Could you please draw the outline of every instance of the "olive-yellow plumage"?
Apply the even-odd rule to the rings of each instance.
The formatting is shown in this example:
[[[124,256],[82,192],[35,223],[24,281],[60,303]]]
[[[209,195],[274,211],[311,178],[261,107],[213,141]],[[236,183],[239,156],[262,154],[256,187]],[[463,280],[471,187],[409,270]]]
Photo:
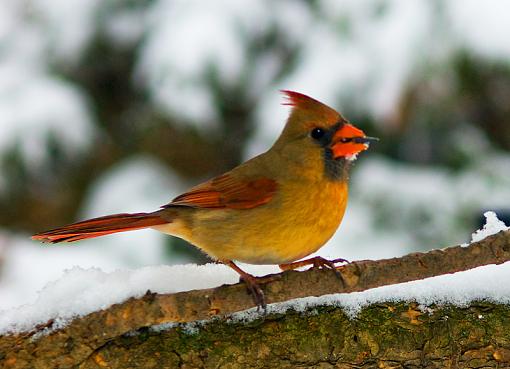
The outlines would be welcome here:
[[[344,213],[347,202],[347,181],[333,181],[316,177],[310,170],[292,172],[282,169],[289,164],[286,160],[279,164],[269,152],[246,163],[249,167],[257,168],[265,176],[271,176],[277,183],[277,191],[268,203],[251,209],[231,209],[227,208],[211,210],[186,207],[174,209],[176,214],[169,213],[169,219],[179,219],[176,221],[152,227],[163,232],[183,238],[201,249],[214,258],[220,260],[236,260],[253,264],[281,264],[300,259],[316,251],[332,236],[339,225]],[[247,175],[251,170],[245,170],[242,165],[232,174],[241,180],[248,180]],[[267,169],[269,162],[272,169]]]
[[[35,235],[33,239],[54,243],[74,241],[124,231],[150,227],[159,231],[185,239],[212,257],[233,267],[246,279],[248,275],[237,268],[232,260],[255,264],[286,264],[305,257],[316,251],[327,242],[339,226],[345,211],[348,195],[348,169],[356,154],[366,149],[371,138],[350,124],[335,110],[305,95],[284,90],[291,108],[291,113],[279,138],[268,151],[246,162],[226,173],[191,189],[153,213],[119,214],[83,221]]]

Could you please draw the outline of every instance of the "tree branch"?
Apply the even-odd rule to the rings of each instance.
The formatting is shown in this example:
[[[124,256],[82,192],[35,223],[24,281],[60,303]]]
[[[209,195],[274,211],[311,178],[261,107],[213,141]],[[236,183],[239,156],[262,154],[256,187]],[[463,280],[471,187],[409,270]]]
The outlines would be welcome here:
[[[0,337],[0,361],[7,368],[25,368],[72,367],[80,364],[109,342],[120,337],[129,332],[138,331],[143,328],[164,323],[176,323],[189,322],[224,316],[253,307],[253,301],[243,284],[221,286],[216,288],[161,295],[148,292],[143,298],[132,298],[120,304],[116,304],[105,310],[92,313],[74,320],[61,329],[51,329],[54,322],[49,322],[43,327],[37,327],[31,332]],[[330,270],[308,270],[303,272],[289,271],[282,273],[280,279],[262,286],[268,303],[280,302],[302,297],[359,291],[381,286],[411,281],[454,272],[462,271],[488,264],[500,264],[510,260],[510,231],[503,231],[479,242],[473,243],[467,247],[457,246],[425,253],[414,253],[398,258],[375,261],[364,260],[341,266],[339,270],[343,276],[344,284],[340,283],[334,272]]]

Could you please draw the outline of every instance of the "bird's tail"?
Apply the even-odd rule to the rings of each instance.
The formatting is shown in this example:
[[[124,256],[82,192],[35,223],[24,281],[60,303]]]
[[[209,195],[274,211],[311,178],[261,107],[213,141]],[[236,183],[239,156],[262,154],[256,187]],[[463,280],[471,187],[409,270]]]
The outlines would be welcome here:
[[[140,229],[168,223],[168,220],[163,219],[156,213],[125,213],[121,214],[117,214],[95,218],[75,223],[51,230],[33,235],[31,239],[49,243],[70,242],[107,235],[114,233]]]

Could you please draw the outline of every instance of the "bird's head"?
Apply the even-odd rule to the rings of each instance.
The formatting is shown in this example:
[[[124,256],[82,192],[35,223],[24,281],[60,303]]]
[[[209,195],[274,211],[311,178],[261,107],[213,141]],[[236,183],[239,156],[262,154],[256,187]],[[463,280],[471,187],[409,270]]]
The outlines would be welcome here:
[[[293,107],[284,129],[275,146],[285,150],[290,155],[295,155],[299,161],[312,160],[323,160],[326,173],[332,177],[337,177],[342,174],[335,172],[342,170],[345,166],[345,162],[354,160],[357,154],[369,148],[369,143],[378,139],[371,137],[367,137],[363,131],[351,124],[336,111],[322,103],[306,95],[292,91],[284,90],[283,92],[288,100],[285,104]]]

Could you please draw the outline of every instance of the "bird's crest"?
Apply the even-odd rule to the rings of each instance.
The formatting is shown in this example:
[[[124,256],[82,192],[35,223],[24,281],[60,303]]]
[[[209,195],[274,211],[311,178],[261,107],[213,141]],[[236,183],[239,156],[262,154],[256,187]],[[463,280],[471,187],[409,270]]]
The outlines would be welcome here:
[[[313,108],[313,106],[317,104],[322,104],[314,99],[304,94],[297,92],[289,90],[281,90],[287,99],[282,105],[286,105],[302,109],[306,109]]]
[[[291,115],[297,114],[316,118],[328,124],[334,124],[343,119],[338,112],[326,105],[304,94],[288,90],[280,90],[285,96],[287,100],[282,105],[287,105],[292,107]]]

